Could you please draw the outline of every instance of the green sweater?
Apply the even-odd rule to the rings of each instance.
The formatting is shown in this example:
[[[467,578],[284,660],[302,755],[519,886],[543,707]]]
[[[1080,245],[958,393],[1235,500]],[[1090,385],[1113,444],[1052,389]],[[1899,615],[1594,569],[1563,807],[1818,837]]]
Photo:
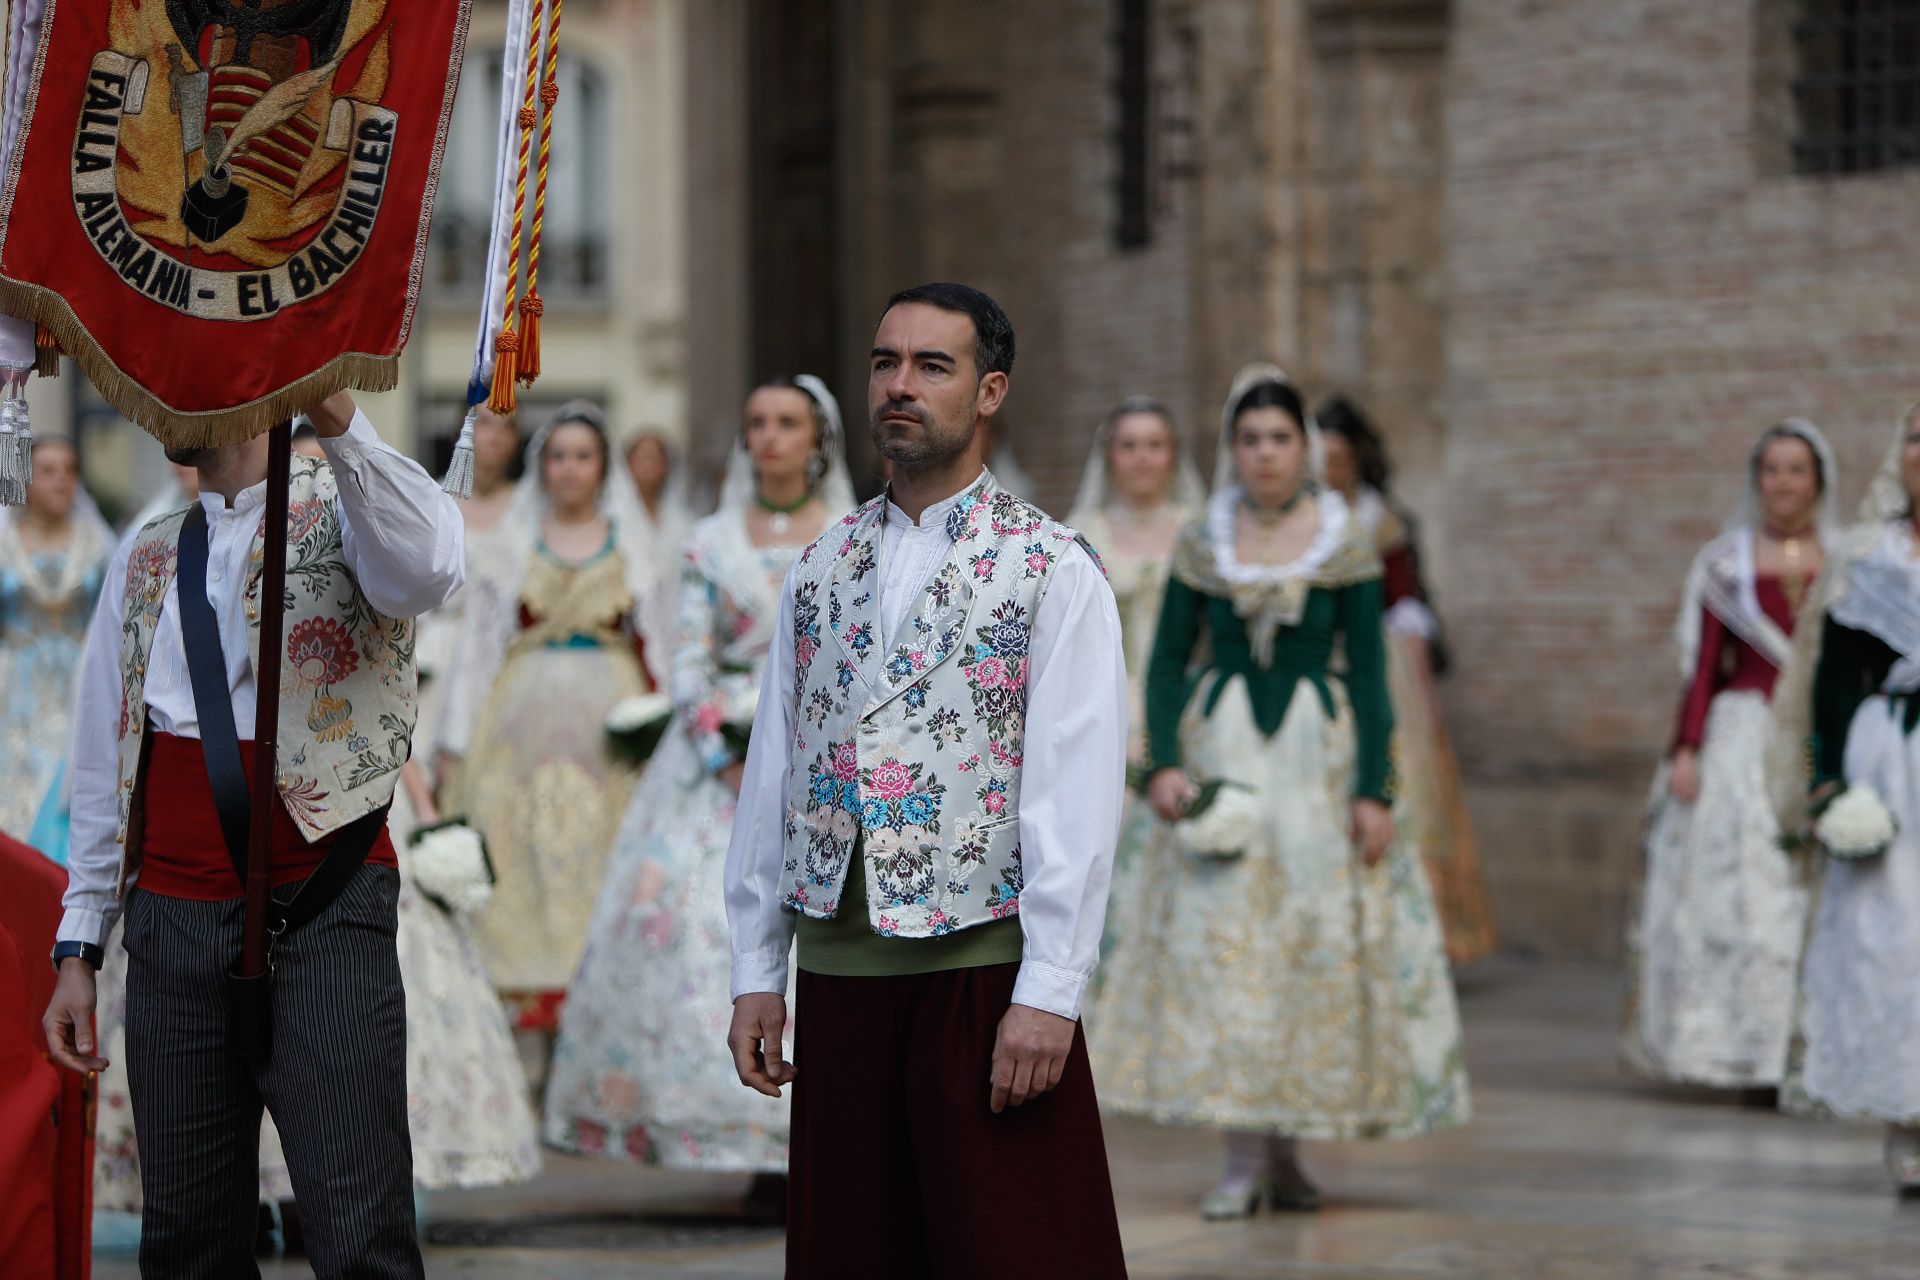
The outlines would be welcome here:
[[[1227,599],[1201,592],[1176,576],[1168,583],[1147,674],[1146,696],[1150,757],[1154,769],[1182,764],[1178,725],[1199,680],[1212,671],[1244,676],[1257,727],[1269,736],[1278,730],[1298,683],[1310,683],[1330,718],[1336,709],[1329,679],[1342,678],[1352,706],[1356,731],[1355,797],[1389,802],[1391,710],[1387,686],[1382,587],[1377,579],[1337,588],[1312,587],[1300,623],[1277,632],[1271,666],[1262,669],[1255,661],[1248,628]],[[1347,674],[1339,678],[1329,671],[1336,640],[1344,640]],[[1201,713],[1211,715],[1228,681],[1215,684]],[[1207,642],[1203,664],[1193,662],[1203,640]]]
[[[875,932],[870,921],[861,843],[857,841],[837,911],[831,919],[821,920],[802,915],[796,920],[797,968],[822,976],[893,977],[1020,962],[1023,957],[1023,932],[1017,915],[933,938],[909,939],[883,936]]]
[[[1821,656],[1814,683],[1813,786],[1844,779],[1846,740],[1854,715],[1863,701],[1878,692],[1899,655],[1877,636],[1841,625],[1829,616],[1824,619]],[[1909,736],[1920,721],[1920,697],[1908,697],[1904,708],[1903,729]]]

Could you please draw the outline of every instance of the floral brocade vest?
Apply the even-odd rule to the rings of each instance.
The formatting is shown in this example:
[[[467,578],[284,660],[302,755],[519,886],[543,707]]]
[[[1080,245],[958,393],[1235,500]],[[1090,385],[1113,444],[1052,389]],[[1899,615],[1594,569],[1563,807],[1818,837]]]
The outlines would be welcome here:
[[[391,802],[399,771],[410,753],[417,698],[414,621],[380,615],[364,597],[344,558],[333,471],[318,461],[294,457],[291,469],[281,706],[278,727],[277,786],[286,809],[310,841]],[[157,518],[142,529],[130,554],[125,587],[121,661],[122,697],[118,733],[118,837],[126,863],[146,726],[144,689],[153,640],[163,607],[177,612],[177,543],[188,508]],[[264,515],[253,536],[245,597],[252,663],[258,666],[261,576],[264,553]],[[252,725],[238,725],[242,737],[251,736]]]
[[[1028,503],[1000,489],[988,474],[953,507],[946,522],[952,548],[885,653],[880,646],[878,567],[886,494],[857,509],[802,552],[793,572],[796,730],[786,804],[785,904],[815,919],[834,917],[859,835],[870,923],[879,935],[913,938],[934,937],[1017,914],[1022,886],[1019,815],[1031,624],[1062,553],[1078,536]]]

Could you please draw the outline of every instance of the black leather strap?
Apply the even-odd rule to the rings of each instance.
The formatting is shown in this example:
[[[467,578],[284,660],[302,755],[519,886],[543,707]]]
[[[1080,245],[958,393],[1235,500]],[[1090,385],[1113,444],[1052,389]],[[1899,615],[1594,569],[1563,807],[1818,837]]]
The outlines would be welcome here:
[[[204,758],[222,830],[240,885],[246,884],[249,837],[250,794],[240,752],[218,623],[207,596],[208,535],[204,508],[197,502],[190,507],[179,534],[176,584],[183,638]]]
[[[208,544],[205,511],[197,502],[189,511],[179,535],[177,582],[183,637],[206,765],[222,832],[241,885],[245,885],[250,833],[251,799],[239,747],[218,624],[206,592]],[[389,806],[383,806],[346,826],[329,852],[288,903],[269,900],[267,923],[269,936],[277,936],[312,919],[338,896],[361,866],[385,826]]]

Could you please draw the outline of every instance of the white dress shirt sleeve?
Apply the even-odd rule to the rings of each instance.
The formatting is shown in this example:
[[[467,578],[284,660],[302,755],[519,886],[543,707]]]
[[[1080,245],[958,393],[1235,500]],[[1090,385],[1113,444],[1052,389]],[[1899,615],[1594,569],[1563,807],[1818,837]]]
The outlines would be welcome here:
[[[413,618],[445,603],[464,581],[464,524],[456,503],[421,466],[383,442],[364,413],[357,409],[347,432],[337,437],[321,437],[319,443],[336,475],[344,557],[363,593],[376,610],[393,618]]]
[[[724,874],[724,891],[732,945],[731,999],[753,992],[786,993],[795,921],[781,898],[786,847],[785,827],[786,795],[794,731],[794,664],[792,572],[782,586],[775,638],[761,685]]]
[[[120,908],[117,884],[122,855],[118,840],[118,733],[122,691],[120,666],[126,574],[134,537],[123,540],[107,572],[89,629],[78,675],[72,743],[69,749],[70,806],[69,882],[63,898],[64,912],[57,934],[57,941],[80,941],[102,946]]]
[[[1117,603],[1105,576],[1077,542],[1065,552],[1038,607],[1030,640],[1026,726],[1020,795],[1021,853],[1025,882],[1019,900],[1024,946],[1012,1002],[1076,1019],[1099,953],[1124,798],[1129,696]]]

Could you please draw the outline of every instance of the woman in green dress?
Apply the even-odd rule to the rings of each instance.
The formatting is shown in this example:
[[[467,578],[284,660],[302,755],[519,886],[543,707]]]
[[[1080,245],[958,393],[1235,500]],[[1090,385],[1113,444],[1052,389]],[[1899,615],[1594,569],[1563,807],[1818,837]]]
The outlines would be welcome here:
[[[1319,439],[1298,393],[1276,367],[1260,364],[1241,371],[1223,413],[1220,474],[1205,516],[1178,539],[1147,678],[1149,799],[1163,821],[1125,900],[1114,903],[1119,938],[1090,1027],[1100,1095],[1114,1113],[1226,1132],[1227,1170],[1201,1207],[1208,1218],[1247,1217],[1265,1198],[1277,1208],[1315,1208],[1320,1197],[1297,1163],[1296,1140],[1416,1136],[1465,1121],[1469,1106],[1458,1019],[1442,935],[1417,852],[1396,837],[1389,805],[1391,713],[1386,685],[1380,564],[1369,537],[1338,494],[1321,486]]]

